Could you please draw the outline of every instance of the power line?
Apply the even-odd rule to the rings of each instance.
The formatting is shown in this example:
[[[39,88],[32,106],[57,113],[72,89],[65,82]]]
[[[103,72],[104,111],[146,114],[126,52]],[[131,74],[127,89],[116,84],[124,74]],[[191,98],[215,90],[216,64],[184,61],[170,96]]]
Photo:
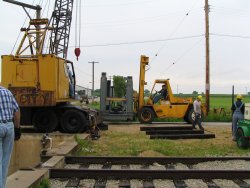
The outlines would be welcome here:
[[[215,33],[211,33],[209,34],[213,36],[224,37],[239,38],[245,39],[250,38],[250,36],[237,35],[225,34]]]
[[[114,43],[100,44],[84,45],[79,46],[81,47],[94,47],[109,46],[126,45],[136,44],[147,43],[151,43],[164,41],[168,41],[181,40],[195,38],[203,37],[205,35],[203,34],[199,35],[194,35],[179,37],[172,38],[158,39],[152,40],[138,41],[126,42]],[[69,48],[73,48],[75,46],[69,46]]]
[[[185,15],[178,24],[177,26],[169,36],[170,37],[171,37],[177,32],[180,27],[184,22],[186,18],[190,13],[193,9],[198,1],[199,0],[195,0],[192,6],[187,12]],[[163,49],[166,45],[166,44],[167,43],[163,44],[155,54],[156,55],[152,58],[151,62],[155,60],[155,59],[158,55]]]
[[[167,70],[171,68],[171,67],[175,65],[186,55],[199,44],[200,44],[200,42],[204,39],[200,39],[197,41],[189,48],[181,55],[174,61],[173,62],[172,64],[171,64],[161,72],[161,76],[164,72],[165,74]]]
[[[83,6],[88,7],[103,7],[118,6],[128,6],[137,4],[141,5],[143,3],[151,3],[151,2],[155,3],[156,0],[145,0],[141,1],[134,1],[123,3],[117,3],[119,1],[113,1],[116,2],[115,5],[113,2],[109,3],[101,4],[91,4],[93,5],[89,4],[86,4]]]

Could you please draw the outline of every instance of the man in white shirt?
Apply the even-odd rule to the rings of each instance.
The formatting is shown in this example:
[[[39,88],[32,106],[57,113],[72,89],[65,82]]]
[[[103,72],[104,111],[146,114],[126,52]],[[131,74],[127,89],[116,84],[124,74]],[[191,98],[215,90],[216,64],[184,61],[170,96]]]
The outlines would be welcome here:
[[[198,125],[201,130],[205,130],[204,129],[201,124],[201,113],[202,115],[201,110],[201,103],[202,97],[200,94],[194,102],[193,105],[195,115],[195,119],[193,123],[193,129],[195,129],[195,125],[198,124]]]

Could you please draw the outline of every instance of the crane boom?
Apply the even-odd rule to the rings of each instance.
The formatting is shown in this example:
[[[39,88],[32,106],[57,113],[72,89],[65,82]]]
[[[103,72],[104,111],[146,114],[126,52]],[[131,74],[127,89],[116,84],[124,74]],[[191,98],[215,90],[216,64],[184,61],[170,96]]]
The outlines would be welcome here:
[[[52,28],[53,28],[50,39],[50,54],[54,54],[61,57],[65,59],[67,59],[68,46],[69,40],[71,23],[72,19],[73,4],[73,0],[56,0],[55,3],[54,10],[52,14]]]

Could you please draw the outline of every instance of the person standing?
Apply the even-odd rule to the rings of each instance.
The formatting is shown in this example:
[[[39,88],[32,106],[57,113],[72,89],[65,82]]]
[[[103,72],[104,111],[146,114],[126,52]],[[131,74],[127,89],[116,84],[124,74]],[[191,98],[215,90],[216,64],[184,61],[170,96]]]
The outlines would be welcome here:
[[[201,124],[201,113],[202,115],[201,107],[201,103],[202,97],[200,94],[195,101],[193,103],[193,107],[195,115],[195,119],[192,125],[193,125],[193,128],[194,130],[197,123],[198,125],[201,130],[205,130],[204,129]]]
[[[68,65],[67,64],[67,68],[69,80],[69,95],[72,99],[74,96],[74,81],[73,77],[74,77],[71,70],[70,70]]]
[[[4,188],[5,187],[8,170],[9,165],[12,151],[14,142],[14,139],[16,140],[20,138],[20,135],[21,134],[20,129],[20,112],[19,107],[14,97],[11,92],[7,89],[1,86],[0,87],[0,188]],[[19,134],[19,135],[17,135],[16,139],[14,134]],[[16,129],[16,133],[15,133],[14,128]]]
[[[232,140],[235,141],[236,141],[236,133],[238,125],[238,121],[244,119],[244,114],[245,106],[243,102],[242,101],[243,98],[242,95],[238,94],[236,97],[237,101],[232,105],[231,110],[233,111],[232,126],[232,136],[233,136]]]

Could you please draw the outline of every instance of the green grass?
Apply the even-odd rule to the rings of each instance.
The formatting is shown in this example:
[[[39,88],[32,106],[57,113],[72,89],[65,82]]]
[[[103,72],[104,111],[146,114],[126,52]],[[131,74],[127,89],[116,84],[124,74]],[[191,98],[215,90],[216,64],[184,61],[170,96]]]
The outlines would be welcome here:
[[[210,102],[210,108],[225,108],[226,110],[230,110],[232,105],[232,99],[231,95],[211,95]],[[250,96],[244,96],[243,101],[245,103],[250,103]]]
[[[40,183],[38,188],[50,188],[51,186],[50,187],[50,183],[49,179],[43,179]]]
[[[225,139],[221,140],[212,139],[182,140],[168,140],[160,139],[152,140],[142,132],[139,131],[137,132],[128,133],[112,131],[105,131],[100,140],[96,141],[91,141],[91,144],[87,145],[82,151],[83,152],[78,152],[78,155],[89,156],[142,156],[143,153],[150,151],[154,155],[156,154],[162,156],[215,156],[248,155],[249,150],[244,150],[237,148],[235,142],[232,142],[230,133],[226,133],[222,131],[222,134],[226,135]]]

